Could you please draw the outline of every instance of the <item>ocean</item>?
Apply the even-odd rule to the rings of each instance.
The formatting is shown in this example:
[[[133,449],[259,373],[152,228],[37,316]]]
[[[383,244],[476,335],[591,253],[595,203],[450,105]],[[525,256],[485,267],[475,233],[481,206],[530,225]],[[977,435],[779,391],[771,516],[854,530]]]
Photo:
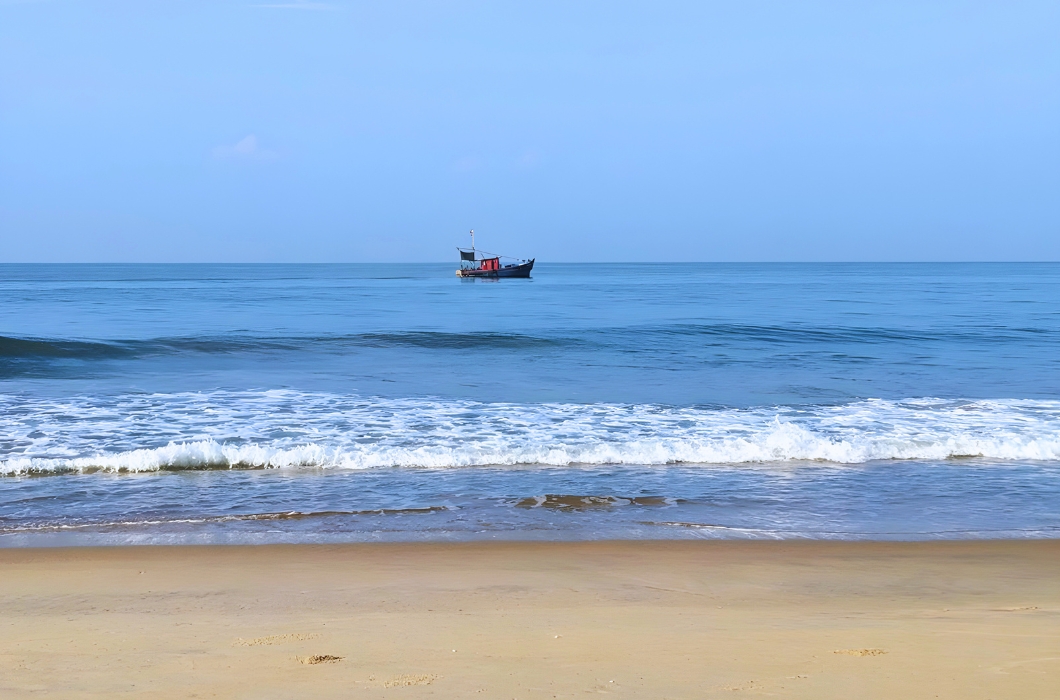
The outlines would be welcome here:
[[[918,539],[1060,537],[1060,264],[537,264],[530,280],[459,280],[453,264],[329,265],[0,265],[0,546],[508,539],[717,538]]]

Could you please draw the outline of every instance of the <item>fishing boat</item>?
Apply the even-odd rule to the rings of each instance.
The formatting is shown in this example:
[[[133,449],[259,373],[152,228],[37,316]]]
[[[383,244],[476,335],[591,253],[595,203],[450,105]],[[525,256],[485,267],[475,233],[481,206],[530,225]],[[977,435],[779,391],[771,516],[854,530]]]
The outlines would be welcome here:
[[[455,274],[460,277],[473,278],[479,277],[488,278],[529,278],[535,259],[517,259],[477,250],[474,241],[474,231],[471,229],[472,245],[470,249],[457,247],[460,254],[460,267]],[[513,261],[508,264],[507,260]]]

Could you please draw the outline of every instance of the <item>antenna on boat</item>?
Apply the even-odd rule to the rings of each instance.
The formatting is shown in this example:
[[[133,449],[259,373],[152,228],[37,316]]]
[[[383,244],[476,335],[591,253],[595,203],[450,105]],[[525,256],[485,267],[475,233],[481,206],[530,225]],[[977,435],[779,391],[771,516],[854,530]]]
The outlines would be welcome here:
[[[475,248],[474,239],[474,231],[475,230],[471,229],[470,233],[472,240],[472,250],[476,249]]]

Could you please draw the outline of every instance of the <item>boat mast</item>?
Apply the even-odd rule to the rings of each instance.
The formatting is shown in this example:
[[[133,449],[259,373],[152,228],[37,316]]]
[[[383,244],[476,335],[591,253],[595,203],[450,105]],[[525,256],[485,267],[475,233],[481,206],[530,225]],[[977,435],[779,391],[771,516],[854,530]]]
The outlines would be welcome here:
[[[472,240],[472,251],[476,250],[475,249],[474,238],[474,231],[475,230],[471,229],[470,233]]]

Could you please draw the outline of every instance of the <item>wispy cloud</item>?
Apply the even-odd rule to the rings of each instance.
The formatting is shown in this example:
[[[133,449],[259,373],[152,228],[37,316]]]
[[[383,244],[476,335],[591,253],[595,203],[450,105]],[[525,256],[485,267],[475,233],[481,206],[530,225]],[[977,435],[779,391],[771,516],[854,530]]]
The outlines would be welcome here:
[[[521,169],[528,169],[533,168],[539,165],[541,161],[541,153],[535,149],[527,149],[516,161],[516,166]]]
[[[213,151],[214,157],[220,159],[228,159],[250,161],[267,161],[274,160],[280,156],[276,151],[260,147],[256,135],[250,134],[233,145],[224,145],[216,147]]]
[[[280,3],[259,4],[251,5],[254,7],[280,9],[320,10],[335,10],[339,8],[335,5],[327,3],[298,0],[292,2]]]
[[[457,172],[469,172],[481,169],[484,164],[482,160],[474,156],[466,156],[458,159],[453,163],[453,169]]]

